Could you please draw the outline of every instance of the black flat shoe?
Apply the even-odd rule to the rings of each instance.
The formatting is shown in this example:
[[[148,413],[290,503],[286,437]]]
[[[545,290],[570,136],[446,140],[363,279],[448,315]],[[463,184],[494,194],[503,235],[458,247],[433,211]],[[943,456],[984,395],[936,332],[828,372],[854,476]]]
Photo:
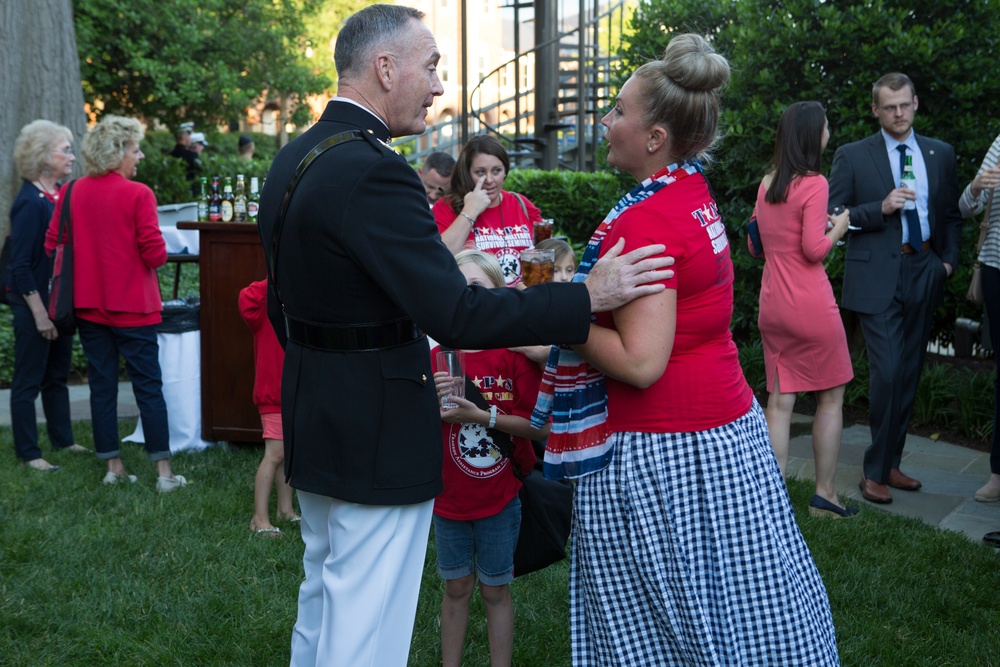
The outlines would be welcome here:
[[[817,494],[812,497],[809,503],[809,512],[810,516],[818,518],[850,518],[858,514],[859,509],[855,507],[841,507],[828,501]]]
[[[992,532],[985,534],[982,539],[984,543],[995,548],[1000,548],[1000,531],[996,532]]]

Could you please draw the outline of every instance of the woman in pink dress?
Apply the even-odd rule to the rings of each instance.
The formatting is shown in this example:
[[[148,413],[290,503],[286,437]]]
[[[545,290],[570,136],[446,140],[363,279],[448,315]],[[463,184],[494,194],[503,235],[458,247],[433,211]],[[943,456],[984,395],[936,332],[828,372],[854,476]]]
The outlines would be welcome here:
[[[765,256],[759,305],[759,327],[762,336],[769,396],[765,413],[775,454],[783,474],[787,464],[790,422],[798,392],[815,391],[817,406],[813,426],[816,491],[808,507],[812,516],[850,517],[858,508],[845,508],[837,498],[834,481],[842,431],[842,407],[845,385],[854,377],[843,324],[823,260],[847,230],[849,211],[828,215],[828,181],[820,174],[821,156],[830,136],[824,109],[818,102],[799,102],[787,107],[779,122],[772,170],[763,178],[757,194],[756,213]]]

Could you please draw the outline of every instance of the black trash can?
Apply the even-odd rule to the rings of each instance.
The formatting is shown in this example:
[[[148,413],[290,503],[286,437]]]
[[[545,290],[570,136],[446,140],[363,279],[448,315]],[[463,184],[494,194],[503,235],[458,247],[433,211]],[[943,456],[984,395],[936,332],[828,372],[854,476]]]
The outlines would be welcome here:
[[[163,302],[162,321],[157,327],[157,334],[176,334],[197,331],[199,327],[200,307],[200,296],[190,296],[183,298]]]

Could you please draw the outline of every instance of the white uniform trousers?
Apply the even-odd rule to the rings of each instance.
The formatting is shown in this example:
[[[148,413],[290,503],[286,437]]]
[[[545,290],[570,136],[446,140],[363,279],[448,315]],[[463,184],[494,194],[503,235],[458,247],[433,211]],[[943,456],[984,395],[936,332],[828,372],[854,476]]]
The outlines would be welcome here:
[[[292,635],[291,667],[406,667],[433,511],[433,500],[407,506],[372,506],[350,503],[320,495],[297,491],[301,512],[301,533],[305,546],[303,561],[305,579],[299,589],[298,616]]]

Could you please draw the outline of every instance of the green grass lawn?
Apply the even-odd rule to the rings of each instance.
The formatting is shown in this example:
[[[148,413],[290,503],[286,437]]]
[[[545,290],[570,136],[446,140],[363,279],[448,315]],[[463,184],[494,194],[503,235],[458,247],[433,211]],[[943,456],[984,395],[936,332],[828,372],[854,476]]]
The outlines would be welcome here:
[[[130,472],[139,476],[138,484],[102,487],[103,465],[91,456],[57,453],[46,458],[64,467],[55,474],[41,474],[15,464],[9,427],[0,430],[0,604],[0,665],[41,667],[107,665],[262,666],[287,664],[303,550],[296,525],[280,524],[287,536],[278,540],[258,539],[249,532],[253,479],[261,450],[216,448],[173,458],[174,470],[191,480],[188,488],[163,496],[154,493],[155,471],[138,445],[123,444],[123,457]],[[854,521],[812,520],[804,510],[813,488],[810,483],[791,481],[790,489],[803,531],[829,591],[844,666],[1000,665],[1000,554],[960,536],[865,506]],[[547,667],[569,666],[566,562],[514,582],[516,627],[514,665]],[[410,664],[419,667],[439,664],[438,617],[442,585],[435,572],[432,540],[418,611]],[[470,620],[465,665],[489,664],[484,612],[477,595]],[[89,422],[76,423],[78,442],[90,443]],[[134,423],[122,423],[121,434],[132,433]]]

